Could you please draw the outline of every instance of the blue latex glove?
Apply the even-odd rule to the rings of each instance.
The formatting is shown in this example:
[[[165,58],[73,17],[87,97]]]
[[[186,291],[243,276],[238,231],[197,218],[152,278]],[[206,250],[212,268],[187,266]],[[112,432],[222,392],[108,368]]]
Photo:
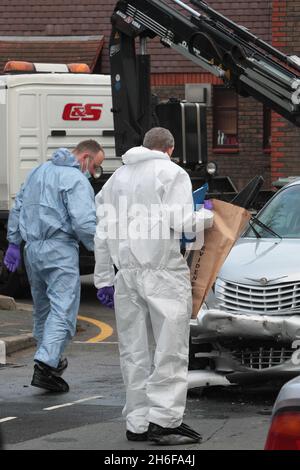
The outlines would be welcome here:
[[[10,272],[14,272],[17,270],[21,263],[21,256],[20,247],[17,245],[13,244],[9,244],[9,245],[4,258],[4,263],[7,268]]]
[[[108,307],[113,309],[114,307],[114,287],[112,286],[109,286],[101,288],[97,291],[97,297],[101,304]]]
[[[213,210],[213,204],[211,200],[205,200],[204,203],[204,208],[208,210]]]

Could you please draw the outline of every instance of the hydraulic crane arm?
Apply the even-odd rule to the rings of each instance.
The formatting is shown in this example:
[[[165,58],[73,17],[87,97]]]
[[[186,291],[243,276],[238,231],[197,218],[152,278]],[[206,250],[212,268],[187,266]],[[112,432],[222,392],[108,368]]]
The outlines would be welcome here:
[[[136,61],[135,50],[135,38],[140,37],[143,45],[144,38],[159,37],[162,44],[175,50],[209,72],[222,79],[225,85],[233,88],[243,96],[252,96],[280,114],[296,125],[300,127],[300,59],[295,56],[288,56],[258,38],[250,32],[209,7],[203,0],[189,0],[197,10],[180,0],[170,0],[174,7],[161,0],[119,0],[116,5],[112,18],[113,29],[110,46],[115,119],[119,119],[123,127],[125,122],[131,130],[132,144],[140,142],[141,132],[149,129],[151,121],[149,95],[149,83],[143,83],[150,71],[149,58],[143,49],[140,57],[142,62]],[[127,99],[127,110],[121,109],[120,103]]]

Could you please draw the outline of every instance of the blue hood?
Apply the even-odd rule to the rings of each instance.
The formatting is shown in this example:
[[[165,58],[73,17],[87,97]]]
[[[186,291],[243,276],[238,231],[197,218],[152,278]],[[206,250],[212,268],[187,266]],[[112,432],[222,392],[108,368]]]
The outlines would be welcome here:
[[[52,162],[54,165],[61,166],[75,167],[79,169],[80,169],[80,165],[76,158],[68,149],[64,148],[60,148],[54,152],[52,156]]]

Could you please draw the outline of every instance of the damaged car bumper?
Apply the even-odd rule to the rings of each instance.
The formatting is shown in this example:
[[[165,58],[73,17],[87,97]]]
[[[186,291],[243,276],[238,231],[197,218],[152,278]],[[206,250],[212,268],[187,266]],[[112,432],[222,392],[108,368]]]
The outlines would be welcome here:
[[[236,314],[216,309],[201,309],[197,319],[191,321],[191,328],[192,348],[196,348],[195,360],[201,361],[201,368],[189,371],[189,388],[217,385],[225,385],[251,383],[276,379],[285,380],[300,374],[300,315],[274,315]]]
[[[222,337],[237,337],[261,339],[267,339],[272,338],[279,342],[282,341],[293,341],[300,338],[300,315],[277,315],[243,314],[235,314],[216,309],[210,309],[205,311],[201,310],[196,321],[192,322],[191,329],[205,336]]]

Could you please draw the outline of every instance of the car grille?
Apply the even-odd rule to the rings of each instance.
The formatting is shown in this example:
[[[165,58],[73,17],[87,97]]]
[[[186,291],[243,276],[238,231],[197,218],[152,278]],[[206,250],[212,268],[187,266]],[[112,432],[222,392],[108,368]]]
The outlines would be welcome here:
[[[258,369],[258,370],[270,368],[280,365],[290,359],[294,351],[295,350],[285,347],[280,347],[278,344],[274,347],[269,347],[263,346],[256,349],[252,349],[248,348],[234,350],[231,352],[234,358],[239,361],[240,364],[248,368],[253,369]]]
[[[300,311],[300,282],[275,284],[266,286],[254,285],[247,285],[228,282],[219,280],[216,284],[216,297],[219,303],[219,307],[227,311],[238,312],[269,313],[275,313],[293,310]]]

